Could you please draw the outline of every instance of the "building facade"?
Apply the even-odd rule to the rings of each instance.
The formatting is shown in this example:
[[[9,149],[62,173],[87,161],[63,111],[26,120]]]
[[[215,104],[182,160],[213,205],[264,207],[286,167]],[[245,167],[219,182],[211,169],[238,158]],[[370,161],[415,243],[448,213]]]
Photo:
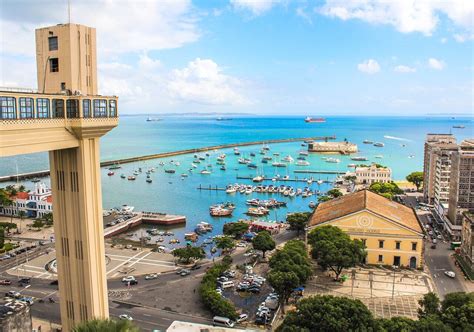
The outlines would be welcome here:
[[[11,206],[0,206],[0,214],[8,216],[18,216],[20,211],[24,211],[26,218],[39,218],[48,213],[53,213],[52,202],[52,191],[43,183],[37,183],[33,192],[18,192],[15,196],[10,198],[13,203]]]
[[[452,146],[451,145],[456,143],[456,139],[453,135],[449,134],[428,134],[425,141],[424,148],[424,165],[423,169],[424,173],[423,186],[423,191],[424,201],[428,204],[434,204],[434,191],[435,185],[436,167],[436,163],[438,155],[436,152],[444,145]]]
[[[32,332],[32,321],[30,309],[29,305],[25,302],[15,300],[8,298],[5,300],[0,300],[0,332]]]
[[[95,30],[78,24],[61,24],[36,30],[36,47],[38,91],[0,88],[0,157],[40,152],[49,152],[52,199],[55,203],[53,213],[60,302],[61,322],[63,331],[71,331],[75,325],[84,320],[109,317],[102,210],[99,139],[118,125],[118,97],[98,95],[97,85]],[[11,68],[20,72],[22,68]]]
[[[452,154],[451,159],[451,175],[448,212],[447,229],[453,239],[460,239],[460,235],[462,222],[462,213],[465,211],[474,212],[474,139],[469,139],[460,143],[457,151]]]
[[[471,267],[471,270],[474,270],[474,214],[469,213],[464,211],[463,216],[461,236],[461,244],[460,248],[461,254],[465,260],[465,261],[469,263]]]
[[[359,239],[365,244],[367,253],[366,264],[419,268],[423,267],[424,234],[416,215],[412,209],[366,190],[362,190],[326,202],[320,203],[316,209],[309,223],[310,228],[319,227],[325,225],[337,226],[347,233],[353,239]]]
[[[379,182],[386,183],[393,181],[391,177],[392,172],[390,168],[381,166],[374,163],[373,162],[370,166],[366,166],[356,167],[355,171],[356,181],[357,184],[369,185],[375,182]]]

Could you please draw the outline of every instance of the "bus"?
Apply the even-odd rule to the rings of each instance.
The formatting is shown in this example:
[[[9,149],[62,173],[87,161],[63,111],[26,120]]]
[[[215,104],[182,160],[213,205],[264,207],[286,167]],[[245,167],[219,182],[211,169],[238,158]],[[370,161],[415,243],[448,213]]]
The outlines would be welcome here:
[[[451,250],[455,250],[457,248],[461,246],[461,242],[459,241],[460,242],[456,241],[454,241],[450,243],[450,246]]]

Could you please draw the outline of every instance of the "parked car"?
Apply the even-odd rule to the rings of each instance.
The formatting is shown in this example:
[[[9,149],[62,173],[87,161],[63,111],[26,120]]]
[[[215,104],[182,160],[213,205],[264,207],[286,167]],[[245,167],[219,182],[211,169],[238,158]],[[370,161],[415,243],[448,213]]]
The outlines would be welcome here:
[[[128,283],[129,282],[134,281],[137,279],[133,276],[127,276],[122,278],[122,282]]]
[[[130,315],[126,314],[122,314],[118,317],[122,320],[124,320],[133,321],[133,319]]]
[[[238,323],[240,323],[246,321],[248,319],[248,315],[244,313],[242,314],[240,314],[236,321]]]
[[[21,297],[21,294],[19,292],[12,290],[8,292],[5,295],[6,297],[15,298],[15,299]]]
[[[132,285],[137,285],[138,284],[138,280],[134,279],[136,280],[133,280],[129,281],[129,284]]]
[[[20,286],[22,286],[30,284],[31,279],[29,278],[23,278],[18,281],[18,282]]]
[[[444,274],[449,277],[451,278],[455,278],[456,276],[455,272],[451,271],[445,271]]]
[[[22,297],[18,299],[19,301],[24,302],[31,306],[32,305],[34,304],[34,301],[32,297]]]
[[[182,271],[181,269],[180,276],[186,276],[190,274],[191,273],[190,270],[184,269]]]
[[[156,279],[158,278],[158,274],[154,273],[155,274],[149,274],[145,276],[145,280],[151,280]]]
[[[0,281],[0,285],[11,285],[11,281],[7,279],[1,279]]]
[[[438,234],[437,237],[438,240],[442,240],[443,239],[441,234]]]
[[[191,269],[192,270],[197,270],[201,268],[201,265],[198,265],[196,264],[192,266]]]

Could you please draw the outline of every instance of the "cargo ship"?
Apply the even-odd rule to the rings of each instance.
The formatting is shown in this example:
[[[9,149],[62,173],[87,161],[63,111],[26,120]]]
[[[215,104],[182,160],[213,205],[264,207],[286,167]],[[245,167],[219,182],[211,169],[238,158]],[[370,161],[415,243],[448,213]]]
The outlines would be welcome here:
[[[305,122],[310,123],[322,123],[326,122],[326,119],[324,118],[318,118],[306,117],[305,120]]]

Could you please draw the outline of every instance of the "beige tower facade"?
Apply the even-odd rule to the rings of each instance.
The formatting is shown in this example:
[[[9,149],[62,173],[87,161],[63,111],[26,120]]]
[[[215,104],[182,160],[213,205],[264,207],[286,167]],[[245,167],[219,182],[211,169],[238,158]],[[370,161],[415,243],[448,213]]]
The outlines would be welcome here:
[[[118,125],[118,97],[97,95],[95,29],[73,24],[66,24],[36,30],[39,93],[20,91],[0,91],[0,157],[44,151],[48,151],[51,171],[51,182],[54,206],[53,211],[62,327],[64,331],[69,331],[79,322],[94,318],[105,318],[109,317],[103,230],[99,138]],[[58,71],[51,72],[50,65],[59,65]],[[90,62],[85,62],[87,55],[91,55]],[[51,63],[51,58],[59,61]]]
[[[36,30],[36,50],[37,70],[38,90],[42,93],[67,93],[75,95],[97,95],[97,74],[96,29],[77,24],[59,24],[55,26],[41,28]]]

